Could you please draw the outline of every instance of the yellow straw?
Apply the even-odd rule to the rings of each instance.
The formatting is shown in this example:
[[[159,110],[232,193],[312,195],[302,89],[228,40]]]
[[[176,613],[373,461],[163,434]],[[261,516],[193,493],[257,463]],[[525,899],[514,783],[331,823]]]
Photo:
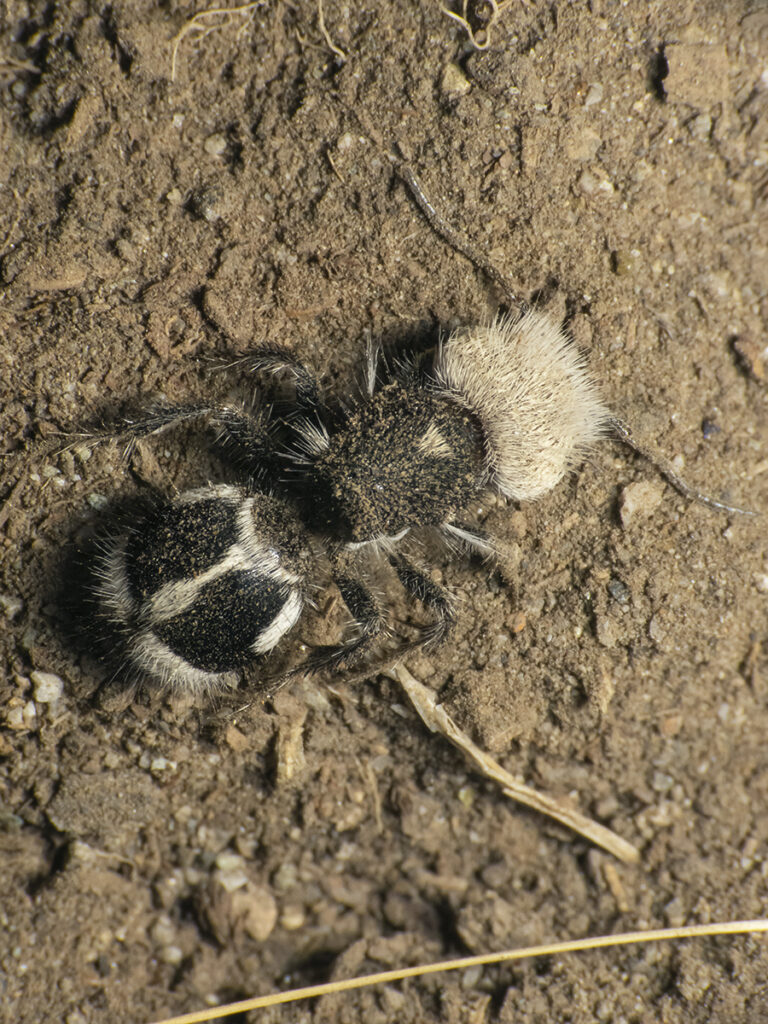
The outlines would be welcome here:
[[[460,970],[472,967],[586,950],[698,937],[764,932],[768,931],[768,918],[632,932],[581,939],[437,962],[430,964],[381,972],[361,977],[326,983],[249,999],[213,1008],[164,1019],[155,1024],[197,1024],[226,1016],[287,1003],[440,972]]]

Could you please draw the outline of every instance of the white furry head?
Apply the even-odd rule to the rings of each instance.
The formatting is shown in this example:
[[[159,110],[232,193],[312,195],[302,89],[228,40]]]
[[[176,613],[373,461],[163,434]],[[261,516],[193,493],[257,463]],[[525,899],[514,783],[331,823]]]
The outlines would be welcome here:
[[[487,467],[492,484],[505,496],[518,500],[532,500],[547,492],[579,461],[594,443],[606,434],[611,414],[603,402],[578,350],[559,325],[542,312],[530,311],[518,319],[500,316],[489,326],[465,328],[453,332],[441,347],[435,367],[439,383],[459,398],[478,418],[485,434]]]

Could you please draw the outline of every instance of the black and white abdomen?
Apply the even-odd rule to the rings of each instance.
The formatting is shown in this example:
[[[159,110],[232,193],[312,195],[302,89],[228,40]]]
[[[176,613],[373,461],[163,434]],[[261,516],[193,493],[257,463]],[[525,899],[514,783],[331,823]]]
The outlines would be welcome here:
[[[95,590],[101,616],[107,618],[123,639],[123,655],[132,668],[174,688],[201,691],[236,683],[238,670],[259,655],[269,652],[296,623],[304,605],[308,552],[301,528],[285,504],[270,496],[226,485],[193,490],[157,507],[108,542],[97,567]]]

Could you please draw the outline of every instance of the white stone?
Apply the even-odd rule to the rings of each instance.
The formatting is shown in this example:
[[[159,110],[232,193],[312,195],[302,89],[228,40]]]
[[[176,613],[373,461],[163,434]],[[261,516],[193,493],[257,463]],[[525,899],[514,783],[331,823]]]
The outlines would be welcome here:
[[[33,685],[34,699],[39,703],[55,704],[63,695],[64,683],[60,677],[54,674],[40,671],[33,671],[30,675],[30,679]]]

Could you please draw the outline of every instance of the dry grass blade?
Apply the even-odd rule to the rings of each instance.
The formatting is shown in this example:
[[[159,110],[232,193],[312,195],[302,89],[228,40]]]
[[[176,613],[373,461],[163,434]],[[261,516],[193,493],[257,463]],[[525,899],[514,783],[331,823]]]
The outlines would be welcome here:
[[[264,4],[265,0],[256,0],[245,4],[231,8],[223,7],[213,7],[197,13],[184,24],[173,40],[173,45],[171,63],[171,81],[176,81],[177,58],[180,45],[184,38],[192,32],[197,32],[202,37],[229,21],[236,15],[247,15]],[[206,24],[206,19],[221,17],[226,19],[218,25],[212,24]]]
[[[510,4],[512,0],[463,0],[460,14],[442,5],[440,12],[455,21],[465,30],[472,46],[479,50],[486,50],[491,44],[492,28],[505,8]]]
[[[436,701],[433,692],[419,681],[401,664],[383,673],[402,687],[416,711],[431,731],[441,733],[462,751],[473,763],[483,775],[499,784],[507,796],[556,820],[606,850],[625,863],[636,863],[639,859],[639,852],[632,844],[605,827],[571,809],[562,806],[551,798],[519,782],[498,763],[475,744],[453,721]]]
[[[241,1001],[165,1019],[155,1024],[198,1024],[249,1011],[321,996],[443,972],[566,953],[656,942],[715,936],[768,932],[768,919],[755,919],[634,932],[588,938],[467,957],[408,968],[391,970],[356,978],[321,984]]]
[[[323,0],[317,0],[318,20],[318,26],[320,31],[328,46],[342,65],[347,59],[346,53],[334,43],[329,33],[325,24],[323,5]]]

